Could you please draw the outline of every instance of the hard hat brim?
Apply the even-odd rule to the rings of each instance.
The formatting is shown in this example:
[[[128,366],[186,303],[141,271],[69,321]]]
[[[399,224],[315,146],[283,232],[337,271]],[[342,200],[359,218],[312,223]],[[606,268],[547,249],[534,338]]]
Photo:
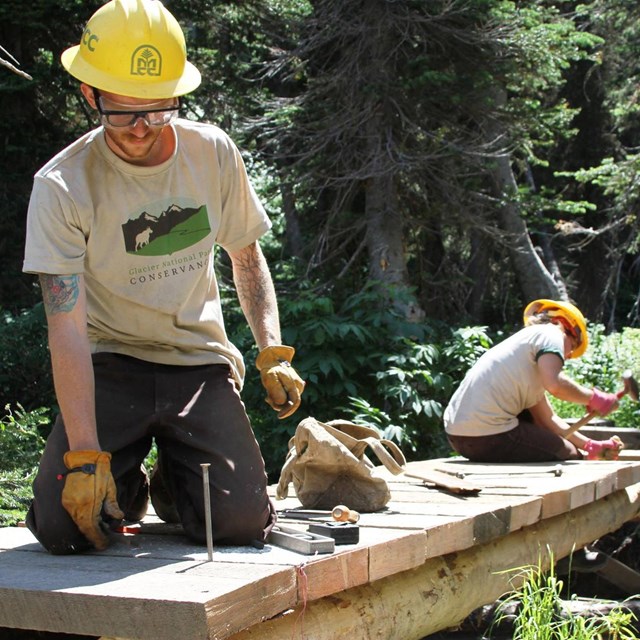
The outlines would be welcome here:
[[[139,80],[126,81],[105,73],[86,63],[79,53],[81,45],[75,45],[65,50],[61,56],[62,65],[75,78],[99,90],[127,97],[140,98],[161,99],[182,96],[196,89],[201,84],[201,72],[191,63],[186,60],[182,75],[174,80],[159,83],[155,82],[147,85]]]

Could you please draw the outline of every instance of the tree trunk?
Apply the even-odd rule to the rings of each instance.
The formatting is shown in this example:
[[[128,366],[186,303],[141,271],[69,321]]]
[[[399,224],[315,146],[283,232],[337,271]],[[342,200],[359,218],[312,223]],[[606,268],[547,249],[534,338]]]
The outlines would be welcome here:
[[[542,251],[543,261],[550,273],[559,290],[559,294],[558,298],[562,300],[569,300],[569,296],[566,285],[563,279],[558,261],[556,259],[551,242],[547,233],[542,232],[536,234],[540,247]],[[527,183],[532,191],[537,191],[536,186],[530,166],[527,164],[526,174],[527,178]],[[536,211],[535,215],[539,220],[543,217],[541,211]]]
[[[393,156],[396,144],[393,125],[395,111],[386,99],[382,90],[386,86],[390,86],[394,71],[389,65],[389,51],[394,50],[393,32],[387,23],[388,18],[383,1],[367,4],[365,19],[370,35],[369,57],[364,75],[371,87],[379,87],[381,91],[373,92],[372,102],[365,111],[370,114],[365,125],[364,158],[369,160],[369,176],[364,182],[365,196],[366,239],[369,259],[369,278],[380,283],[393,294],[393,303],[410,321],[421,321],[425,315],[411,291],[404,250],[404,220],[399,208],[396,184],[398,171]]]
[[[507,233],[512,266],[515,270],[524,298],[530,300],[537,298],[549,298],[556,299],[561,297],[561,291],[535,249],[531,240],[526,223],[521,216],[517,205],[513,200],[517,187],[508,156],[504,155],[498,158],[492,174],[497,193],[504,202],[498,209],[498,217],[501,228]]]
[[[374,280],[393,286],[403,286],[407,284],[406,269],[403,251],[402,232],[403,220],[396,207],[395,187],[391,176],[371,177],[367,182],[365,190],[366,197],[365,204],[365,213],[367,224],[366,236],[369,255],[370,276]]]
[[[296,257],[301,258],[303,254],[304,245],[294,194],[290,184],[285,180],[281,178],[280,185],[280,189],[283,209],[286,225],[286,229],[285,248],[288,255],[292,255]]]
[[[472,318],[483,321],[483,303],[486,296],[486,288],[489,281],[489,257],[486,239],[478,232],[472,229],[470,233],[471,251],[471,257],[466,270],[466,275],[472,279],[472,285],[467,304],[467,311]]]
[[[365,192],[365,215],[367,224],[366,237],[369,259],[370,279],[381,284],[393,297],[393,305],[401,311],[408,320],[419,321],[424,318],[424,312],[420,307],[410,289],[403,245],[403,219],[398,209],[394,176],[384,175],[370,178],[367,182]]]
[[[502,204],[498,208],[498,219],[500,227],[506,232],[511,261],[525,299],[530,300],[538,298],[566,299],[566,290],[558,285],[538,254],[531,240],[526,223],[522,217],[515,197],[517,193],[517,183],[511,167],[511,160],[508,153],[499,153],[490,169],[490,173],[496,194]],[[494,145],[495,141],[505,141],[508,137],[504,127],[497,119],[492,119],[487,122],[486,129],[487,141]],[[491,96],[497,110],[506,103],[506,92],[501,88],[494,86]]]

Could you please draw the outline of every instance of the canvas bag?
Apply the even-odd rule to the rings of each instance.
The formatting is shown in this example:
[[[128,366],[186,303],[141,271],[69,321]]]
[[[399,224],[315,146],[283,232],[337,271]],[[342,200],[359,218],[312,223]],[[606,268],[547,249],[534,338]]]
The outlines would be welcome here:
[[[288,497],[289,483],[293,484],[297,497],[305,508],[330,510],[341,503],[359,512],[372,512],[383,508],[390,499],[390,491],[385,479],[376,474],[373,463],[364,453],[368,447],[386,468],[395,475],[403,473],[406,460],[398,446],[391,441],[382,439],[374,429],[342,420],[334,420],[324,424],[310,416],[301,421],[289,443],[289,450],[276,490],[276,498],[281,499]]]

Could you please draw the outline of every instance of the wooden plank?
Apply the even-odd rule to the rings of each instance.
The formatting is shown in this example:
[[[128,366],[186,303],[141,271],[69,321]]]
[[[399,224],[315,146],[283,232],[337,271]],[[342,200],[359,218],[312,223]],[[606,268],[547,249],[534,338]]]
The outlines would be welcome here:
[[[439,489],[446,490],[455,494],[467,495],[470,494],[476,494],[481,491],[481,487],[474,483],[467,480],[458,478],[442,472],[434,468],[430,468],[420,473],[406,471],[404,476],[412,479],[416,479],[428,486],[433,486]]]
[[[402,532],[363,527],[361,531],[361,539],[369,550],[369,581],[373,582],[394,574],[421,566],[426,560],[427,538],[425,530],[419,530]]]
[[[440,525],[429,528],[426,532],[426,558],[430,559],[472,547],[474,543],[474,531],[473,520],[465,519],[454,521],[450,519],[443,519]]]
[[[202,560],[185,560],[181,557],[131,556],[129,550],[120,548],[121,556],[111,551],[73,556],[53,556],[43,551],[26,529],[14,529],[11,536],[14,549],[0,551],[0,624],[7,627],[53,631],[101,636],[106,630],[113,630],[117,635],[145,640],[207,639],[211,637],[224,637],[264,617],[274,615],[296,604],[298,600],[296,570],[291,566],[250,564],[248,558],[264,556],[264,552],[246,548],[245,563],[206,562],[206,550]],[[9,545],[3,531],[3,547]]]
[[[505,496],[497,492],[490,494],[478,494],[467,499],[455,501],[449,496],[443,494],[431,496],[427,501],[415,500],[405,494],[396,492],[388,506],[391,511],[400,512],[404,514],[424,514],[455,517],[485,514],[504,509],[510,509],[512,518],[510,530],[518,529],[525,524],[530,524],[538,520],[540,516],[542,497],[534,495]],[[376,514],[367,514],[362,517],[361,522],[375,526],[377,521]]]
[[[437,469],[450,474],[461,474],[465,477],[471,477],[475,480],[482,475],[488,475],[504,477],[512,474],[530,476],[554,475],[557,468],[564,472],[570,470],[570,465],[565,462],[509,463],[486,463],[472,462],[464,458],[456,457],[456,458],[432,460],[414,463],[419,469],[432,466]]]
[[[521,538],[531,544],[558,544],[542,526],[547,522],[564,516],[565,528],[570,521],[572,535],[556,534],[573,544],[575,526],[586,526],[575,517],[618,517],[618,489],[640,481],[639,462],[564,462],[560,478],[547,473],[554,464],[500,465],[479,465],[462,460],[447,459],[408,463],[417,470],[443,466],[485,472],[480,494],[465,497],[428,487],[413,477],[389,476],[392,500],[384,511],[361,515],[359,544],[336,546],[334,553],[308,557],[270,545],[261,550],[250,547],[214,547],[214,562],[207,562],[206,547],[191,544],[179,530],[156,522],[156,535],[120,535],[107,552],[63,557],[46,554],[25,529],[0,529],[0,587],[0,626],[117,637],[128,640],[198,640],[202,638],[222,640],[248,627],[259,639],[271,623],[259,624],[267,618],[288,619],[304,627],[304,636],[322,640],[307,629],[307,608],[323,603],[331,608],[354,607],[347,615],[346,633],[357,608],[359,624],[376,633],[376,617],[383,614],[391,625],[394,617],[425,617],[424,611],[407,609],[414,597],[423,602],[411,589],[446,597],[440,603],[445,609],[467,605],[465,585],[457,592],[439,592],[454,564],[468,552],[505,543],[519,532],[538,531],[538,538]],[[438,571],[418,582],[404,582],[400,576],[419,573],[432,561]],[[389,608],[376,598],[394,581],[399,593],[390,595]],[[279,509],[300,507],[292,491],[292,497],[276,503]],[[360,590],[373,595],[375,604],[350,598]],[[485,585],[486,565],[473,588]],[[394,639],[394,631],[381,630],[379,637]],[[582,510],[596,501],[599,506],[593,513]],[[330,631],[334,618],[329,612],[325,621]],[[437,622],[439,611],[426,613]]]
[[[640,593],[640,574],[623,563],[612,557],[607,556],[605,564],[595,571],[597,574],[630,596]]]
[[[534,495],[542,497],[541,519],[549,518],[569,511],[594,501],[596,492],[594,479],[585,479],[555,478],[551,480],[538,480],[534,484],[525,479],[517,480],[510,480],[501,486],[497,483],[483,490],[489,492],[498,492],[504,495],[505,491],[514,490],[520,491],[520,495]],[[516,495],[515,491],[510,495]]]
[[[575,545],[580,546],[618,528],[637,515],[640,508],[640,484],[580,508],[573,512],[546,519],[531,527],[462,552],[430,559],[417,569],[401,573],[373,584],[355,588],[326,599],[319,600],[232,636],[229,640],[278,640],[296,637],[300,629],[304,630],[304,637],[316,640],[334,640],[338,638],[384,638],[388,640],[416,640],[459,623],[473,610],[494,600],[518,584],[517,573],[508,573],[518,567],[543,565],[548,567],[547,544],[557,560],[570,553]],[[565,534],[570,526],[571,536]]]
[[[369,572],[369,554],[367,548],[363,547],[347,551],[340,552],[328,557],[307,560],[296,567],[298,586],[298,602],[305,602],[315,600],[357,586],[368,583],[370,579]]]
[[[640,461],[640,449],[634,448],[636,449],[624,449],[620,452],[619,457],[620,461]]]
[[[497,496],[480,498],[481,494],[455,503],[452,497],[441,495],[432,502],[391,502],[383,512],[362,515],[360,521],[362,530],[376,528],[388,530],[395,529],[425,531],[427,547],[425,553],[427,557],[462,549],[506,534],[537,522],[540,518],[542,501],[541,497],[519,496],[511,497]]]
[[[442,463],[440,467],[469,474],[478,484],[482,485],[485,496],[498,494],[514,496],[519,495],[543,496],[541,517],[546,518],[571,510],[607,495],[631,483],[635,480],[638,469],[632,466],[619,465],[606,462],[567,461],[560,464],[554,463],[529,463],[525,465],[492,465],[470,462],[458,459]],[[563,475],[557,476],[552,473],[559,466]]]
[[[618,475],[620,484],[637,482],[640,475],[640,450],[636,451],[632,450],[621,450],[619,461],[616,461]],[[625,486],[630,486],[629,484]]]

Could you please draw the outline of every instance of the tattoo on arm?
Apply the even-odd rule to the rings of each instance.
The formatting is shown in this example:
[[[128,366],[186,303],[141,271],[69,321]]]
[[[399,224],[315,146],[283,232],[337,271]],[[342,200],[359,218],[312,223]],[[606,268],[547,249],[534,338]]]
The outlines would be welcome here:
[[[41,274],[40,281],[46,312],[51,315],[59,313],[72,311],[75,306],[79,296],[79,275],[69,275],[61,276],[57,275]]]
[[[245,308],[245,312],[249,314],[249,321],[257,320],[256,313],[263,311],[270,282],[261,269],[261,265],[260,256],[254,252],[245,252],[240,259],[235,261],[235,283],[239,299]]]
[[[267,264],[258,245],[254,243],[245,249],[233,255],[234,279],[239,300],[258,347],[262,348],[269,344],[279,344],[281,340],[275,291]]]

